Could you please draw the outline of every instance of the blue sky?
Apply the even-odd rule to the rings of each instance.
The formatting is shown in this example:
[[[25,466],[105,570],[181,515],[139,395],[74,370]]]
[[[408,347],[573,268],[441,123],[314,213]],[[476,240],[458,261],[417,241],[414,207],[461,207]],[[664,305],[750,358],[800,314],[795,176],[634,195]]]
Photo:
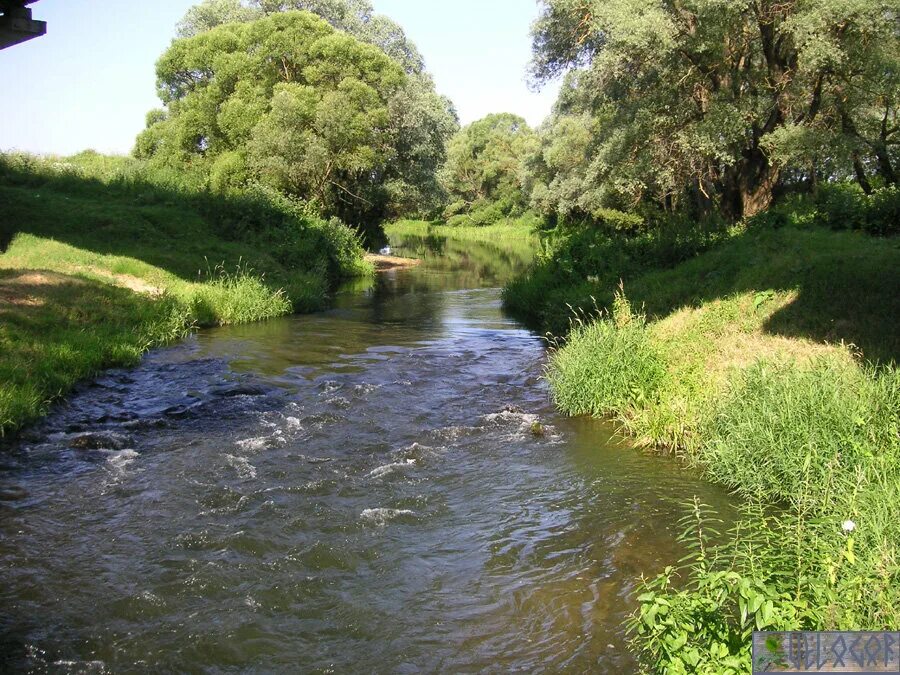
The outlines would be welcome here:
[[[15,149],[41,153],[70,154],[89,147],[104,152],[128,153],[149,109],[160,106],[155,93],[154,63],[173,38],[175,25],[195,0],[41,0],[33,5],[34,18],[48,21],[48,35],[0,52],[0,90],[3,102],[0,123],[0,150]],[[530,54],[529,26],[539,11],[535,0],[374,0],[375,9],[398,21],[417,44],[435,78],[439,91],[454,100],[464,124],[493,112],[515,112],[536,125],[549,113],[558,88],[552,86],[537,94],[529,91],[524,77]]]

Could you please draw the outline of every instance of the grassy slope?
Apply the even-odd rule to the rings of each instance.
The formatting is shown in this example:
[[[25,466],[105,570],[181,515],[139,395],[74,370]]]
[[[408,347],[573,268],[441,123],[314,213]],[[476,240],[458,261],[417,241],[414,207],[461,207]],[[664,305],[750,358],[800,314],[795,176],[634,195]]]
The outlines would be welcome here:
[[[893,364],[900,355],[900,241],[849,233],[787,228],[746,232],[682,265],[628,279],[608,318],[598,321],[576,320],[566,345],[553,353],[548,374],[557,404],[569,414],[612,414],[644,444],[668,447],[703,467],[710,478],[731,487],[753,501],[786,509],[775,520],[750,519],[713,566],[698,561],[686,575],[687,591],[677,593],[669,588],[670,574],[647,594],[637,621],[639,651],[653,668],[675,672],[686,663],[702,672],[720,672],[736,657],[743,668],[749,655],[741,632],[752,626],[773,629],[895,629],[900,621],[900,521],[893,510],[900,488],[900,374]],[[736,573],[768,602],[742,617],[737,582],[725,585],[715,572]],[[657,599],[667,603],[672,621],[664,625],[651,610]],[[840,530],[845,518],[858,525],[851,542]],[[753,550],[741,546],[750,531],[760,534]],[[735,652],[714,647],[716,641],[733,645]],[[771,542],[791,540],[790,550]],[[643,307],[649,319],[631,307]]]
[[[181,196],[148,186],[149,196],[142,196],[139,191],[103,188],[100,184],[75,179],[66,184],[0,185],[0,244],[6,247],[0,259],[0,436],[42,415],[49,403],[78,381],[108,367],[134,363],[145,350],[184,335],[194,326],[211,326],[259,320],[323,306],[329,285],[323,270],[295,268],[279,262],[269,251],[246,241],[230,241],[218,236],[208,221]]]
[[[672,407],[645,414],[632,430],[649,440],[671,446],[684,446],[682,435],[697,427],[699,413],[720,393],[734,370],[753,364],[760,358],[802,360],[826,353],[848,357],[849,351],[835,346],[846,342],[860,358],[884,362],[900,358],[900,274],[900,241],[876,239],[861,234],[785,228],[746,233],[715,249],[675,268],[646,274],[624,285],[629,299],[654,319],[649,332],[668,365]]]

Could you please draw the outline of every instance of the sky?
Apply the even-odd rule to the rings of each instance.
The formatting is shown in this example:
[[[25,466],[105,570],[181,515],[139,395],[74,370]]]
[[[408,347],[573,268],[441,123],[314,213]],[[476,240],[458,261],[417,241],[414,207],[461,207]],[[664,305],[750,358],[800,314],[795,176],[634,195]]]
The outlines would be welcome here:
[[[49,22],[46,36],[0,51],[0,150],[22,150],[36,153],[68,155],[88,148],[107,153],[129,153],[148,111],[161,105],[156,96],[154,64],[174,36],[176,24],[195,0],[41,0],[32,5],[33,18]],[[372,0],[376,10],[398,21],[422,52],[440,93],[452,98],[464,125],[492,112],[514,112],[537,126],[550,111],[559,87],[551,84],[539,93],[530,92],[525,79],[530,55],[529,27],[539,11],[535,0]]]

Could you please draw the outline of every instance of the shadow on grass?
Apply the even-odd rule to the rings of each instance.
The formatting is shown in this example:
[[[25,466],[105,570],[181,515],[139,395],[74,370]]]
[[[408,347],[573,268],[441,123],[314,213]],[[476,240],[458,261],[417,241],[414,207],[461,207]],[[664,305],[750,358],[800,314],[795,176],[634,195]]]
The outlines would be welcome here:
[[[348,259],[354,257],[349,232],[343,242],[322,221],[299,212],[295,204],[259,193],[224,195],[177,185],[179,174],[154,172],[126,158],[108,158],[88,153],[84,156],[93,163],[84,168],[79,165],[15,155],[0,155],[0,250],[5,251],[19,232],[52,239],[95,253],[133,258],[160,268],[186,280],[195,280],[220,264],[231,270],[240,264],[267,278],[274,287],[290,286],[295,271],[314,272],[334,282],[348,275]],[[108,179],[91,178],[91,170]]]
[[[754,293],[761,304],[765,302],[769,291],[795,292],[795,299],[769,317],[762,328],[769,334],[832,343],[855,344],[866,360],[877,362],[898,361],[900,355],[900,240],[876,238],[860,233],[785,228],[777,230],[751,230],[677,268],[635,279],[629,291],[634,300],[645,303],[649,314],[663,316],[685,305],[693,306],[741,293]]]
[[[166,299],[152,299],[112,285],[45,271],[21,270],[0,270],[0,383],[0,436],[41,416],[51,401],[67,391],[78,381],[109,367],[130,365],[137,362],[147,347],[178,338],[189,328],[189,317],[174,303]]]
[[[545,328],[558,335],[566,331],[572,313],[565,304],[591,311],[594,305],[609,307],[620,277],[630,301],[653,318],[662,318],[683,307],[695,307],[739,294],[752,293],[762,306],[774,292],[793,292],[795,299],[769,317],[762,329],[769,334],[832,343],[853,343],[868,361],[884,363],[900,360],[900,239],[874,237],[860,233],[811,228],[786,227],[781,229],[757,228],[735,235],[699,254],[662,270],[659,261],[642,262],[631,259],[621,277],[610,270],[591,283],[585,281],[581,270],[578,283],[567,285],[565,272],[552,264],[532,272],[531,280],[515,282],[506,292],[513,304],[541,307],[540,312],[529,313],[533,324],[537,316]]]

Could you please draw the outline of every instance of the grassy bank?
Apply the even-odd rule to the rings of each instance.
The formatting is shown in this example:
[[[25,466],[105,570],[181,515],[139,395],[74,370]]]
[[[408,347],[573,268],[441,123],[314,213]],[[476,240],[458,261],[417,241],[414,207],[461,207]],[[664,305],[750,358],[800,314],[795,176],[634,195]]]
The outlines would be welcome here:
[[[85,153],[68,159],[48,159],[19,155],[0,156],[0,382],[0,434],[7,433],[40,416],[50,403],[79,381],[107,367],[133,364],[145,350],[180,337],[195,327],[240,323],[322,308],[331,283],[370,270],[355,235],[339,223],[322,221],[304,212],[301,205],[264,191],[217,196],[189,184],[190,176],[152,172],[136,160]]]
[[[715,517],[696,504],[686,524],[693,554],[683,569],[671,569],[645,584],[632,630],[636,649],[649,669],[662,672],[749,672],[751,630],[896,629],[900,624],[900,522],[893,507],[900,493],[900,373],[894,364],[900,353],[900,241],[818,228],[733,228],[699,253],[672,267],[624,276],[624,293],[586,279],[577,291],[596,295],[600,317],[584,313],[574,321],[565,343],[553,351],[547,372],[556,404],[568,414],[611,415],[643,445],[669,449],[702,468],[710,479],[728,486],[746,498],[748,513],[722,545],[712,546],[708,534]]]
[[[538,237],[535,231],[537,224],[532,217],[522,217],[524,218],[503,220],[492,225],[480,226],[468,226],[462,225],[452,226],[427,221],[409,220],[403,220],[385,225],[385,231],[388,235],[405,236],[434,236],[450,238],[461,241],[494,242],[527,242],[536,249],[538,245]]]

